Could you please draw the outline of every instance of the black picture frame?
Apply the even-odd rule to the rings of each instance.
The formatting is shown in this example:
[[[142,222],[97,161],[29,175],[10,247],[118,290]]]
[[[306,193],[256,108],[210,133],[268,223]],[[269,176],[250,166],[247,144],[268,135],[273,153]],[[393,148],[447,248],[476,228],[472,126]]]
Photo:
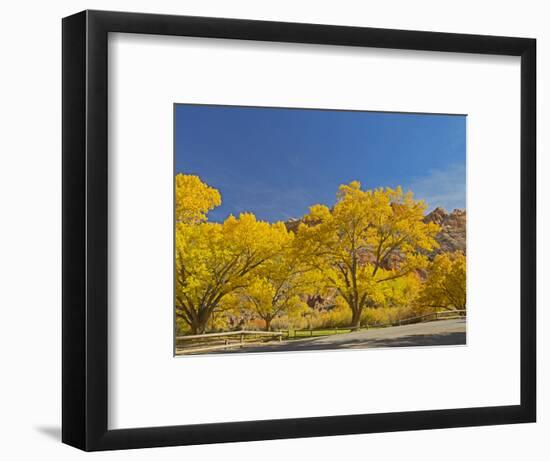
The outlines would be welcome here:
[[[62,72],[63,219],[62,360],[62,439],[64,443],[89,451],[351,434],[534,422],[536,418],[536,54],[536,39],[305,24],[199,17],[96,11],[84,11],[63,19]],[[107,170],[108,161],[107,46],[109,32],[218,38],[382,48],[521,56],[521,342],[521,399],[519,405],[355,415],[350,415],[109,430],[107,425],[108,405],[108,203]]]

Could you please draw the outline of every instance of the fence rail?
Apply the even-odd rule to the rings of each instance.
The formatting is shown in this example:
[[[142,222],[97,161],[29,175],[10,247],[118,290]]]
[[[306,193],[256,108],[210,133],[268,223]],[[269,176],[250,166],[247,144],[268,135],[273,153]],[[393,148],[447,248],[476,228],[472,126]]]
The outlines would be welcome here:
[[[314,329],[310,329],[280,330],[286,339],[304,338],[318,336],[327,336],[337,334],[343,334],[355,330],[351,327],[328,327],[326,328]]]
[[[398,319],[391,322],[382,324],[378,323],[356,327],[329,327],[316,329],[281,330],[287,338],[306,337],[311,337],[316,336],[316,332],[324,331],[328,332],[325,335],[349,333],[347,332],[373,328],[382,328],[394,326],[398,326],[416,323],[421,323],[425,321],[445,319],[463,318],[466,317],[466,310],[450,310],[448,311],[440,311],[413,317],[402,319]]]
[[[267,336],[280,336],[282,333],[279,331],[268,332],[264,331],[242,330],[237,331],[233,331],[216,333],[209,333],[198,335],[189,335],[177,336],[175,340],[191,340],[196,339],[209,338],[229,336],[248,335]]]
[[[282,342],[283,332],[279,331],[268,332],[260,331],[251,331],[243,330],[241,331],[234,331],[218,333],[210,333],[199,335],[194,335],[176,336],[176,355],[196,353],[242,347],[246,345],[263,344],[265,340],[276,339]],[[184,348],[178,347],[178,342],[187,341],[191,343],[189,346]]]
[[[445,311],[441,311],[422,315],[405,319],[399,319],[393,322],[386,324],[377,326],[398,326],[405,325],[413,323],[420,323],[424,321],[429,321],[429,319],[436,320],[445,319],[462,318],[466,317],[466,310],[449,310]]]

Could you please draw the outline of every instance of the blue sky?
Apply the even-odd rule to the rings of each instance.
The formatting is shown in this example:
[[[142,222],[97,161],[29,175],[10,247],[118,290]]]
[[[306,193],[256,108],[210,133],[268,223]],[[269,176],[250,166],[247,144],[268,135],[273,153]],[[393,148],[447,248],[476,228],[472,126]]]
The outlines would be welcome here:
[[[209,213],[209,220],[222,221],[229,215],[249,211],[262,220],[274,221],[298,218],[308,211],[309,206],[318,203],[333,205],[339,184],[359,180],[364,188],[400,185],[428,203],[429,211],[439,205],[449,211],[455,208],[465,208],[466,192],[466,117],[462,115],[442,115],[243,107],[190,105],[178,104],[175,108],[175,168],[177,173],[195,174],[222,193],[222,205]]]

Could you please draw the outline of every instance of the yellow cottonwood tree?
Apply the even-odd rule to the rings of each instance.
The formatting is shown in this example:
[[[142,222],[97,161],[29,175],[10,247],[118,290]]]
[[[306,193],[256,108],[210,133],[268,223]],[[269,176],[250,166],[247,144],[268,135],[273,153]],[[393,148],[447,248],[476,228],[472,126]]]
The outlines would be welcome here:
[[[363,308],[379,305],[384,299],[385,283],[410,274],[428,264],[425,254],[438,246],[434,238],[440,229],[437,224],[423,221],[426,206],[424,202],[414,200],[412,193],[404,193],[401,188],[391,189],[362,190],[359,182],[355,181],[339,187],[336,204],[330,209],[324,205],[314,205],[298,229],[298,238],[309,254],[328,286],[333,287],[345,301],[352,313],[352,326],[359,327]]]
[[[294,234],[289,232],[285,244],[279,253],[265,263],[259,271],[257,276],[249,286],[242,290],[242,300],[244,305],[258,315],[265,323],[266,332],[270,330],[272,320],[281,315],[297,315],[307,309],[307,305],[303,299],[304,295],[315,286],[318,279],[317,274],[309,269],[301,249],[297,247]]]
[[[437,255],[429,266],[428,271],[428,276],[417,302],[423,305],[451,310],[455,309],[460,310],[466,309],[466,257],[460,250],[453,253],[444,253]]]
[[[257,277],[243,293],[242,297],[243,305],[253,312],[265,322],[265,330],[270,332],[272,320],[281,314],[295,315],[307,308],[307,306],[298,295],[292,295],[292,290],[282,290],[277,286],[273,284],[273,281],[266,278]]]
[[[244,213],[237,218],[231,216],[222,223],[209,223],[191,224],[180,222],[176,224],[176,257],[175,261],[176,315],[184,320],[189,326],[192,334],[203,334],[208,321],[225,296],[239,289],[247,287],[254,279],[255,273],[265,262],[279,253],[288,237],[288,232],[282,223],[271,224],[256,220],[255,215]]]

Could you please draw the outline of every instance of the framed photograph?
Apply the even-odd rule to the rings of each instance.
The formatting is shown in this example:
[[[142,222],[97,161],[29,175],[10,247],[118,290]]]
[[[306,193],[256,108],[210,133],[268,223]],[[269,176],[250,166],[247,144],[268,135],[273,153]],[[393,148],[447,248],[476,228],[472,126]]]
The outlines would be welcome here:
[[[536,43],[534,39],[229,19],[92,11],[85,11],[63,19],[63,442],[87,451],[533,422],[536,414],[536,252]]]

